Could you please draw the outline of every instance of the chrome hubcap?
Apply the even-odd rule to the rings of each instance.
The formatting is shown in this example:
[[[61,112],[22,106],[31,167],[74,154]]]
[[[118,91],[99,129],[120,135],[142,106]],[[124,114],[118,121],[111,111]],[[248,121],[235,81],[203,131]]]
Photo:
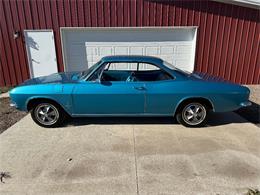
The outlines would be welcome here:
[[[182,115],[183,119],[187,124],[192,125],[197,125],[204,121],[204,120],[206,116],[206,111],[205,107],[198,103],[192,103],[188,105],[183,109]]]
[[[55,107],[51,104],[47,103],[43,103],[39,105],[38,105],[35,112],[35,115],[38,121],[42,124],[47,125],[51,125],[58,121],[59,115],[59,113],[56,107]]]

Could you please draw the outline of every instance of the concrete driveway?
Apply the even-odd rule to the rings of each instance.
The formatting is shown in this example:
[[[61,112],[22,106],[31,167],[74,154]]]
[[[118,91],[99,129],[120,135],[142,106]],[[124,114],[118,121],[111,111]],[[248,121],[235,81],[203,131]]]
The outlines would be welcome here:
[[[248,188],[260,188],[260,128],[244,120],[234,113],[212,114],[209,127],[196,129],[186,128],[180,125],[172,124],[172,120],[167,118],[134,118],[78,119],[74,120],[64,128],[46,129],[37,126],[28,115],[9,129],[0,135],[0,171],[10,172],[10,178],[3,178],[4,183],[0,183],[0,194],[141,194],[244,194]]]

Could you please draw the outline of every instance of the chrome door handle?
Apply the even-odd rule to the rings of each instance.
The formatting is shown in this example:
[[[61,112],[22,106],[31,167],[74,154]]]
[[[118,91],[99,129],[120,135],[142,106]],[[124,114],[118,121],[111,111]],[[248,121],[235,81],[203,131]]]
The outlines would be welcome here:
[[[146,90],[146,88],[142,86],[138,87],[134,87],[135,89],[140,90]]]

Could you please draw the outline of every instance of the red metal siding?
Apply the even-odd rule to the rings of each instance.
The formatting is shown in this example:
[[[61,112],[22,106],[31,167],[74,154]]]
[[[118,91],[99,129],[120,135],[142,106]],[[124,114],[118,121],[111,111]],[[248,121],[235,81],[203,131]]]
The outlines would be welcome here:
[[[195,68],[197,70],[224,77],[224,78],[238,83],[249,84],[259,84],[260,70],[260,62],[259,35],[260,31],[259,20],[259,13],[257,9],[248,8],[211,1],[181,1],[159,0],[49,0],[0,0],[0,41],[1,45],[0,62],[0,86],[8,86],[20,83],[29,77],[28,63],[24,40],[22,36],[17,39],[13,39],[13,32],[20,31],[22,35],[24,29],[53,29],[54,32],[58,66],[59,71],[63,71],[63,63],[61,47],[60,27],[84,27],[149,26],[198,26]]]

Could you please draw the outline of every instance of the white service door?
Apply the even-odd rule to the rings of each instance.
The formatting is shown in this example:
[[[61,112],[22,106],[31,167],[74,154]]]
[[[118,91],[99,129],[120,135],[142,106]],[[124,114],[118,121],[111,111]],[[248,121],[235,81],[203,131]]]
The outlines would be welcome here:
[[[51,30],[27,30],[24,32],[25,36],[25,40],[27,51],[31,77],[33,78],[37,77],[44,76],[54,73],[57,73],[57,67],[56,54],[54,40],[53,31]]]

